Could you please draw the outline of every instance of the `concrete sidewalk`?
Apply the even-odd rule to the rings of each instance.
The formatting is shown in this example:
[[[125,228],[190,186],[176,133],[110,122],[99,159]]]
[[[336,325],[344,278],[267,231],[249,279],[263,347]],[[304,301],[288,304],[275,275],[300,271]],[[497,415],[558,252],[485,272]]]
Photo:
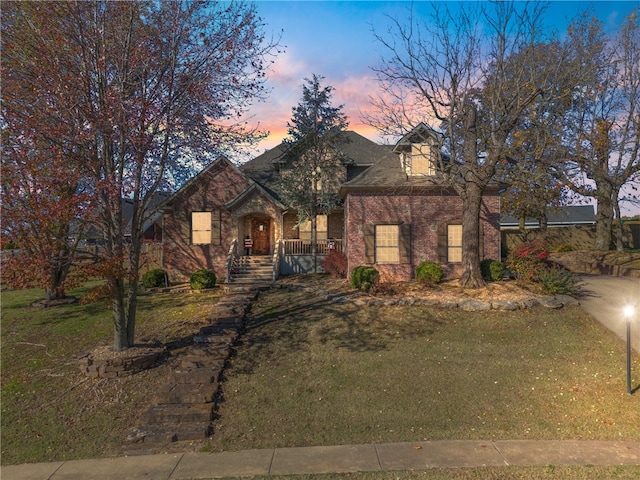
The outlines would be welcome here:
[[[590,465],[599,466],[630,465],[640,466],[640,442],[594,441],[546,441],[510,440],[496,441],[454,440],[404,443],[268,449],[218,453],[183,453],[3,466],[1,472],[2,480],[177,480],[263,475],[264,476],[278,475],[417,470],[427,470],[431,468],[500,466]]]

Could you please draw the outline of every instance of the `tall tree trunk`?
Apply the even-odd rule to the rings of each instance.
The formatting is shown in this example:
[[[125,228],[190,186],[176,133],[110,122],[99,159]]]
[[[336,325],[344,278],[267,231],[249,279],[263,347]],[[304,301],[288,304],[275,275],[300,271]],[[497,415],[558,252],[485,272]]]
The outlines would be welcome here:
[[[123,279],[113,276],[107,279],[111,296],[113,320],[114,322],[114,340],[113,351],[121,351],[126,350],[129,346],[127,339],[127,330],[126,325],[127,321],[126,316],[124,288],[124,283]]]
[[[47,301],[52,300],[66,298],[64,283],[70,267],[67,253],[58,253],[52,261],[50,276],[50,281],[48,286],[45,290],[45,298]]]
[[[618,199],[618,195],[619,193],[617,189],[613,189],[612,201],[614,208],[615,218],[613,222],[613,235],[615,239],[616,249],[619,253],[624,251],[623,233],[621,217],[620,209]]]
[[[601,182],[601,184],[597,186],[598,190],[597,199],[596,230],[596,235],[594,247],[597,250],[610,250],[613,215],[613,206],[611,202],[611,187],[605,182]]]
[[[548,227],[548,219],[546,214],[544,213],[540,214],[540,215],[538,219],[539,223],[539,227],[541,231],[546,231]]]
[[[137,308],[137,302],[140,258],[140,254],[142,242],[141,235],[136,235],[132,231],[132,241],[129,247],[129,275],[128,277],[129,283],[127,291],[127,311],[126,328],[127,346],[130,347],[134,345]]]
[[[311,218],[311,252],[313,260],[313,273],[317,273],[317,223],[315,211]]]
[[[467,288],[479,288],[485,286],[485,282],[482,277],[480,266],[480,215],[482,200],[482,189],[474,184],[468,184],[465,193],[462,197],[463,203],[463,225],[462,254],[463,272],[459,282],[462,287]]]

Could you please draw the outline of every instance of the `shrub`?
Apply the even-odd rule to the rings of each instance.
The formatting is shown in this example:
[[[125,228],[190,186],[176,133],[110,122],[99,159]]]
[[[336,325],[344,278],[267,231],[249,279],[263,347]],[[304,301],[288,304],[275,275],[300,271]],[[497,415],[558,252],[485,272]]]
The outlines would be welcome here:
[[[351,273],[351,285],[355,288],[368,291],[379,283],[379,278],[380,278],[378,270],[370,266],[358,266]]]
[[[335,277],[341,278],[345,278],[347,273],[347,257],[342,253],[332,249],[325,257],[322,263],[322,267],[326,272]]]
[[[190,278],[190,285],[192,289],[196,290],[200,290],[214,287],[217,279],[215,274],[212,270],[206,269],[199,269],[192,274]]]
[[[486,280],[494,281],[498,281],[502,279],[505,271],[505,265],[501,262],[496,261],[491,259],[482,260],[480,264],[482,277]]]
[[[147,288],[152,288],[159,287],[165,285],[166,272],[162,269],[153,269],[148,271],[142,275],[142,284]]]
[[[556,248],[556,252],[562,253],[563,252],[570,252],[574,251],[573,245],[563,244],[561,245],[560,245]]]
[[[540,276],[547,268],[545,262],[549,254],[546,242],[538,240],[533,240],[535,241],[523,243],[514,248],[507,258],[507,266],[511,272],[515,274],[518,278],[533,282],[539,282]]]
[[[427,285],[434,285],[438,283],[442,280],[443,276],[443,272],[442,268],[439,264],[431,262],[421,262],[416,268],[415,273],[416,279],[420,284]]]
[[[555,295],[574,295],[580,290],[580,280],[575,274],[557,265],[554,265],[540,274],[540,281],[544,290],[548,293]]]

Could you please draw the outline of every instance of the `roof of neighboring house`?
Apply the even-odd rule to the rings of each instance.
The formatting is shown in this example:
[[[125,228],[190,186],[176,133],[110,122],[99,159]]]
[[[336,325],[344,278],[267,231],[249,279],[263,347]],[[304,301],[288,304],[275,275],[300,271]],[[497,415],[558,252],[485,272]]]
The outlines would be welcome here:
[[[595,218],[594,207],[591,205],[586,205],[582,206],[565,206],[558,210],[547,212],[547,225],[550,227],[558,226],[581,225],[590,225],[595,224]],[[519,227],[519,220],[516,216],[502,214],[500,224],[502,228],[515,228]],[[538,220],[533,218],[528,217],[525,221],[525,228],[538,228],[539,224]]]
[[[145,213],[142,231],[145,232],[162,217],[161,205],[166,202],[170,195],[166,193],[158,192],[152,195],[149,204]],[[122,202],[122,215],[125,222],[124,227],[124,236],[131,236],[131,231],[133,216],[133,201],[125,198]]]

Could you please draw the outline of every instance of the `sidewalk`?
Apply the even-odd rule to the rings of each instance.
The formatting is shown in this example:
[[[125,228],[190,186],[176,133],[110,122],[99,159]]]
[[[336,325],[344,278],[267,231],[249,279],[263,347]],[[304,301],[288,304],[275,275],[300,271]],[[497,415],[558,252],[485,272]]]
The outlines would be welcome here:
[[[260,475],[264,476],[277,475],[413,470],[426,470],[432,468],[500,466],[590,465],[599,466],[630,465],[640,466],[640,442],[594,441],[546,441],[510,440],[496,441],[454,440],[404,443],[268,449],[218,453],[186,453],[127,457],[3,466],[0,474],[3,480],[179,480]]]

